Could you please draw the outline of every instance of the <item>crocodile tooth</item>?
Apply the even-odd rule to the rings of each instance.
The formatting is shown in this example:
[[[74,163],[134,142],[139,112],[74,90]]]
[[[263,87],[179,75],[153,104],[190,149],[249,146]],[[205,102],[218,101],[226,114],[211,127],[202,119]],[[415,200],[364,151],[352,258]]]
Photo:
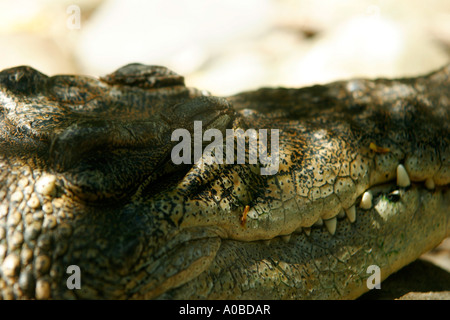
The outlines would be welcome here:
[[[425,182],[425,187],[429,190],[434,190],[435,188],[435,184],[433,179],[431,178],[427,178]]]
[[[311,232],[311,228],[307,227],[303,228],[303,230],[307,236],[310,236]]]
[[[285,236],[281,236],[281,239],[286,243],[288,243],[290,241],[291,237],[291,235],[283,235]]]
[[[406,170],[402,164],[399,164],[397,167],[397,185],[401,187],[408,187],[410,184],[410,179],[408,174]]]
[[[363,195],[361,200],[360,207],[361,208],[365,210],[367,210],[371,208],[372,206],[372,201],[373,197],[371,191],[365,191]]]
[[[347,209],[345,209],[345,212],[347,217],[351,223],[355,222],[356,218],[356,210],[355,205],[354,205]]]
[[[319,217],[317,221],[312,225],[317,226],[322,226],[323,225],[323,221],[322,218]]]
[[[337,218],[341,218],[340,219],[345,217],[345,214],[344,209],[341,209],[338,214],[337,217]]]
[[[399,190],[395,190],[391,192],[388,195],[388,199],[393,202],[398,202],[400,200],[401,196],[400,192]]]
[[[336,230],[337,220],[335,216],[334,218],[327,220],[324,221],[326,227],[328,231],[331,235],[334,235]]]
[[[269,246],[271,242],[271,239],[267,240],[263,240],[263,243],[267,246]]]

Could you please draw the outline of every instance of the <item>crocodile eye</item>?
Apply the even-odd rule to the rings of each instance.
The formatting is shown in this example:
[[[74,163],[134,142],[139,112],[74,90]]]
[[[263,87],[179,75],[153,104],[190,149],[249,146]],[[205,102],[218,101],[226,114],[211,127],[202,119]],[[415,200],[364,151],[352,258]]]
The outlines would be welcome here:
[[[118,200],[131,194],[140,186],[143,181],[151,181],[155,177],[181,169],[184,166],[176,166],[171,160],[171,152],[176,142],[172,141],[172,131],[181,128],[193,132],[194,121],[204,121],[206,129],[212,126],[224,130],[231,118],[231,110],[225,100],[211,97],[200,97],[168,107],[156,113],[151,118],[139,120],[127,120],[90,118],[86,117],[75,122],[53,137],[50,148],[50,165],[54,170],[63,174],[67,183],[66,187],[76,194],[78,198],[90,202],[106,199]]]
[[[7,120],[1,130],[6,130],[11,138],[9,149],[24,158],[36,157],[45,158],[43,162],[50,170],[61,174],[65,188],[83,201],[94,202],[104,199],[115,201],[125,198],[134,192],[144,182],[151,182],[167,173],[171,174],[182,167],[169,164],[172,148],[176,143],[171,141],[173,131],[182,128],[192,132],[195,121],[202,120],[206,128],[225,128],[234,113],[225,99],[204,96],[199,92],[186,88],[182,77],[164,67],[130,64],[99,80],[90,77],[61,75],[48,77],[32,68],[24,66],[0,71],[0,90],[3,94],[0,109],[0,113]]]
[[[95,201],[108,198],[118,200],[128,195],[136,189],[142,181],[152,175],[155,170],[164,165],[165,160],[170,154],[170,128],[162,122],[152,121],[134,121],[130,122],[101,120],[85,120],[72,125],[53,139],[50,149],[50,163],[54,170],[64,174],[67,183],[67,187],[81,199],[87,201]]]

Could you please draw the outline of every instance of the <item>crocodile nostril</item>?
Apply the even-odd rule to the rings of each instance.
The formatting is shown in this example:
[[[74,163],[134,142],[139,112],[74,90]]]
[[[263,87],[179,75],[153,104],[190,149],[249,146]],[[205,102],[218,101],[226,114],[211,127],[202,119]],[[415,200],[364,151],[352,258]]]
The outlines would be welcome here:
[[[136,121],[128,123],[124,121],[102,120],[95,119],[82,121],[67,128],[53,139],[50,149],[50,160],[55,170],[60,171],[68,170],[84,157],[92,153],[96,153],[100,150],[131,149],[143,149],[165,144],[165,136],[168,136],[169,128],[162,123],[158,123],[150,120],[144,121]]]

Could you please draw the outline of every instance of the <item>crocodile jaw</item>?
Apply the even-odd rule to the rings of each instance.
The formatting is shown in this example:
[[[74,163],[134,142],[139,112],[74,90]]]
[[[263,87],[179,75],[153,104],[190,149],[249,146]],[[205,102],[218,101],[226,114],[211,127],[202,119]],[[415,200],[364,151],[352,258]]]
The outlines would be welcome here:
[[[332,236],[325,226],[311,228],[308,235],[304,232],[295,232],[289,235],[275,237],[270,240],[241,241],[228,238],[223,230],[205,227],[200,241],[196,239],[180,244],[180,248],[192,247],[194,251],[208,253],[197,257],[194,263],[185,269],[181,268],[177,276],[149,291],[136,294],[134,298],[189,299],[269,299],[276,297],[283,299],[351,299],[356,298],[371,288],[368,283],[372,274],[370,267],[375,265],[380,271],[378,281],[382,281],[391,274],[418,258],[422,254],[439,244],[446,236],[450,235],[450,190],[446,187],[427,190],[423,185],[414,183],[407,188],[399,188],[395,200],[390,199],[391,190],[395,185],[386,186],[374,194],[372,207],[367,210],[356,208],[357,219],[353,223],[347,218],[338,219],[338,227]],[[181,251],[175,250],[164,258],[170,261],[176,258],[170,254],[180,254]],[[199,229],[192,230],[188,228],[185,233],[200,234]]]
[[[103,193],[101,197],[78,198],[86,193],[86,189],[76,190],[79,180],[69,184],[67,172],[53,172],[48,163],[48,140],[72,124],[73,117],[58,111],[58,95],[67,103],[65,90],[53,93],[57,99],[42,103],[41,89],[48,90],[46,76],[28,69],[28,73],[39,80],[28,89],[26,83],[30,78],[20,78],[24,69],[18,68],[21,84],[13,83],[12,71],[5,72],[0,80],[14,90],[1,92],[2,116],[10,117],[7,127],[1,125],[0,172],[0,254],[1,266],[0,291],[3,297],[38,298],[273,298],[353,298],[367,290],[368,266],[380,266],[381,280],[438,243],[449,233],[449,158],[448,126],[441,118],[448,119],[448,76],[450,67],[432,76],[397,82],[382,81],[353,81],[318,87],[336,99],[320,101],[324,94],[315,95],[317,87],[289,91],[281,89],[257,92],[240,102],[230,98],[243,118],[255,121],[261,112],[259,127],[277,126],[276,109],[272,118],[265,114],[264,104],[289,102],[300,111],[284,107],[286,135],[281,138],[285,146],[280,164],[281,174],[266,180],[259,179],[260,168],[235,166],[229,175],[230,167],[217,168],[194,166],[187,171],[166,171],[175,178],[168,184],[157,174],[146,181],[140,165],[135,172],[124,170],[128,179],[134,173],[131,191],[111,175],[92,176],[98,184],[88,195]],[[93,80],[62,77],[47,79],[57,84],[57,90],[66,88],[66,82],[75,87],[103,89],[112,96],[99,97],[99,101],[116,103],[83,104],[83,113],[106,117],[114,110],[118,125],[109,128],[124,128],[120,118],[129,111],[134,119],[137,113],[127,108],[108,109],[98,113],[96,107],[127,105],[115,87],[110,88]],[[82,290],[73,292],[66,287],[66,268],[74,263],[82,269]],[[379,98],[400,101],[390,110],[367,117]],[[425,107],[416,114],[425,116],[421,121],[400,117],[405,114],[410,115],[415,104],[408,100],[415,98]],[[144,71],[131,98],[140,98],[150,84]],[[128,106],[154,118],[155,106],[131,102]],[[331,128],[341,133],[334,144],[328,141],[324,115],[330,117]],[[296,182],[298,204],[289,198],[277,202],[273,194],[289,195]],[[339,158],[339,167],[327,167],[333,155],[343,151],[345,147],[353,149]],[[102,201],[117,189],[126,191],[121,201]],[[106,82],[121,86],[128,74],[120,72]],[[33,103],[15,105],[16,95],[31,95]],[[342,112],[355,117],[348,127],[338,124]],[[392,115],[393,132],[385,132],[382,126],[387,116]],[[105,157],[121,160],[122,153],[109,150]],[[302,156],[295,158],[296,149],[301,149],[309,163],[302,163]],[[284,173],[298,170],[295,183]],[[394,182],[394,192],[378,185]],[[343,182],[344,187],[331,189],[327,184]],[[52,112],[58,115],[60,122],[50,121]],[[217,103],[218,99],[200,98],[205,102]],[[434,93],[429,100],[423,88]],[[348,219],[341,215],[342,209],[347,212]],[[348,138],[351,143],[338,145]],[[356,133],[363,136],[352,141]],[[319,121],[310,127],[311,119]],[[350,100],[342,102],[341,95]]]
[[[368,290],[365,280],[369,277],[368,266],[375,265],[381,269],[380,281],[435,246],[449,233],[450,196],[448,190],[450,167],[447,124],[442,126],[430,118],[439,129],[430,135],[423,122],[416,120],[408,128],[405,116],[412,112],[412,117],[427,115],[427,111],[414,112],[408,104],[400,104],[389,113],[392,127],[383,132],[383,123],[370,116],[370,110],[354,116],[371,128],[367,134],[363,132],[360,139],[355,138],[357,153],[348,152],[347,145],[326,140],[326,120],[315,127],[299,129],[310,143],[317,142],[310,149],[319,150],[320,156],[315,158],[313,152],[306,159],[332,159],[334,154],[342,153],[336,170],[328,163],[324,165],[318,162],[313,166],[315,182],[308,180],[304,197],[289,198],[291,176],[280,174],[276,178],[264,180],[269,190],[261,199],[270,198],[278,200],[266,205],[252,194],[251,186],[259,185],[251,176],[258,168],[243,168],[244,173],[227,175],[225,170],[216,166],[193,167],[178,190],[186,199],[181,216],[173,221],[182,230],[217,227],[217,234],[213,237],[215,244],[219,238],[221,245],[211,262],[204,265],[200,275],[183,281],[160,298],[274,298],[353,298]],[[289,134],[282,137],[285,149],[281,148],[287,168],[293,166],[290,145],[301,146],[301,135],[294,135],[297,141],[289,143]],[[234,201],[213,192],[216,184],[222,189],[232,185],[241,191]],[[343,139],[359,135],[337,121],[330,126],[342,133]],[[433,112],[446,114],[445,94]],[[400,137],[407,137],[419,143],[401,142]],[[342,181],[350,181],[340,189],[335,187]],[[189,199],[192,190],[202,191]],[[233,289],[224,288],[228,282]],[[379,90],[386,90],[381,82]],[[318,198],[312,190],[319,190]],[[284,189],[277,194],[280,184]],[[249,111],[241,110],[244,117]],[[217,194],[216,202],[210,200]],[[424,108],[431,108],[427,101]],[[303,143],[301,150],[308,150]],[[382,141],[375,144],[372,139]],[[347,211],[347,218],[341,212]],[[160,203],[167,203],[167,198]],[[300,166],[299,171],[306,167]]]

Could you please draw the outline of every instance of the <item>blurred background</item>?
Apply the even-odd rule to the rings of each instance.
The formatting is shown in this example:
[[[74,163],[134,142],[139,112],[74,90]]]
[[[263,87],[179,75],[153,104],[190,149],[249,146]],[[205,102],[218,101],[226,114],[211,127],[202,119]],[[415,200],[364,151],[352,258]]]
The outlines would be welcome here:
[[[123,65],[132,62],[164,65],[185,76],[187,85],[205,89],[217,95],[227,95],[264,86],[287,86],[296,87],[354,77],[395,77],[416,75],[437,69],[450,61],[450,0],[399,0],[395,1],[357,0],[189,0],[126,0],[0,0],[0,69],[27,64],[47,74],[77,73],[99,76],[109,73]]]

